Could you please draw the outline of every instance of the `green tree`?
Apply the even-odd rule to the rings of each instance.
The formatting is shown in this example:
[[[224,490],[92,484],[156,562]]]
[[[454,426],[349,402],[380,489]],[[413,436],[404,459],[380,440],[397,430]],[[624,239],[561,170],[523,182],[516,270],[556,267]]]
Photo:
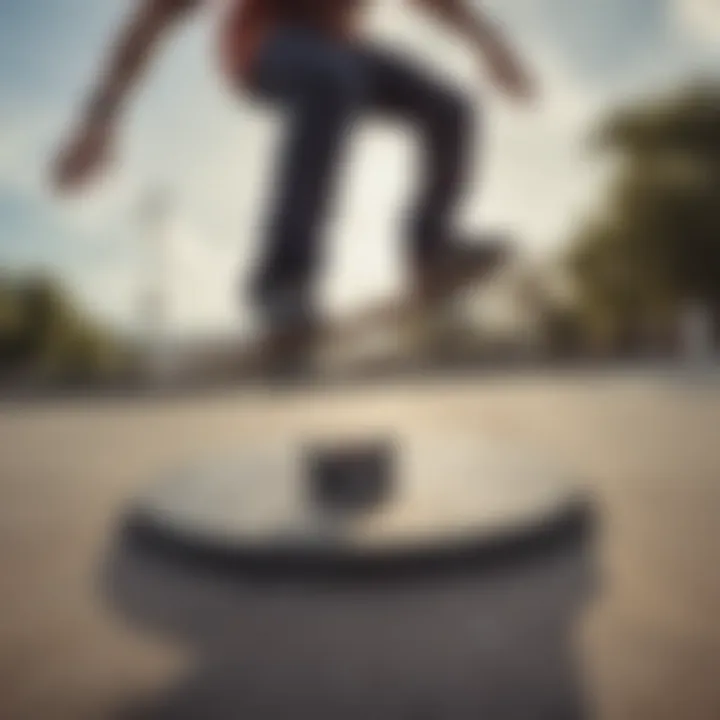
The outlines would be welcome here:
[[[621,111],[604,124],[596,138],[599,148],[617,154],[618,166],[609,191],[602,219],[590,223],[578,233],[567,260],[578,291],[578,296],[593,331],[613,343],[626,344],[642,335],[644,329],[668,324],[684,301],[700,301],[720,316],[720,86],[700,85],[651,103]]]
[[[74,378],[87,379],[121,369],[125,358],[117,340],[84,315],[65,290],[57,283],[45,277],[8,278],[0,276],[0,370],[15,376],[16,372],[37,377]]]

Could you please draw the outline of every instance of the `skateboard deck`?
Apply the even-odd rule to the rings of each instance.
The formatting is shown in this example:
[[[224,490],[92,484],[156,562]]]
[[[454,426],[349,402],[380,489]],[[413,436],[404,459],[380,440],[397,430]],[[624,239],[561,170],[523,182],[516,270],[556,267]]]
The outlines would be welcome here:
[[[430,297],[423,297],[413,292],[406,292],[398,296],[382,299],[360,309],[343,318],[326,321],[310,332],[300,332],[283,343],[258,339],[243,348],[240,365],[243,370],[265,371],[303,369],[329,348],[349,348],[358,341],[375,333],[393,336],[395,340],[421,344],[426,348],[432,345],[436,328],[444,323],[455,311],[459,300],[467,291],[482,288],[492,275],[506,264],[510,255],[509,251],[484,267],[476,268],[453,279]]]

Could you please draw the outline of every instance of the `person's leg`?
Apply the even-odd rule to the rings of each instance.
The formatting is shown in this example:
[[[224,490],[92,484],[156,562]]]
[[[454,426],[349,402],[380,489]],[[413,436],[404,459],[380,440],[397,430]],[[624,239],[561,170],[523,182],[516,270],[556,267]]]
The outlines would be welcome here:
[[[371,93],[370,100],[375,111],[407,122],[418,132],[422,151],[422,166],[420,185],[407,219],[409,261],[416,263],[431,262],[454,239],[453,217],[463,193],[471,179],[470,174],[477,159],[476,139],[479,117],[470,98],[452,83],[439,79],[401,56],[373,47],[366,47],[359,51],[368,74]]]
[[[322,245],[323,225],[332,193],[342,142],[366,95],[366,82],[361,59],[348,49],[307,31],[286,28],[277,32],[262,51],[254,75],[253,87],[256,95],[279,105],[288,114],[285,143],[279,152],[273,190],[268,209],[261,260],[253,286],[253,295],[261,308],[268,297],[283,293],[287,288],[306,297],[310,295]]]

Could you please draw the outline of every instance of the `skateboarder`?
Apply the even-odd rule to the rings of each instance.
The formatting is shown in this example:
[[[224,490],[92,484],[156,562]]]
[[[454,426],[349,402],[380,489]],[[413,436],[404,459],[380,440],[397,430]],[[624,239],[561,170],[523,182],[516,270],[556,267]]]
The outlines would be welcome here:
[[[416,133],[421,145],[423,164],[417,195],[405,225],[407,255],[415,293],[422,298],[436,296],[496,266],[504,251],[497,243],[463,241],[452,224],[453,212],[468,181],[476,122],[470,99],[446,81],[438,79],[410,59],[363,39],[357,25],[364,0],[227,0],[222,28],[222,63],[232,86],[254,99],[271,102],[286,112],[288,126],[265,224],[261,262],[251,285],[252,302],[270,338],[304,335],[318,322],[314,292],[323,232],[345,140],[357,116],[373,112],[404,123]],[[127,98],[143,72],[153,51],[178,20],[207,0],[138,0],[138,7],[117,40],[73,136],[58,157],[54,171],[58,188],[74,189],[100,170],[107,160]],[[532,97],[531,80],[496,26],[465,0],[410,0],[416,7],[451,28],[477,48],[495,86],[520,101]]]

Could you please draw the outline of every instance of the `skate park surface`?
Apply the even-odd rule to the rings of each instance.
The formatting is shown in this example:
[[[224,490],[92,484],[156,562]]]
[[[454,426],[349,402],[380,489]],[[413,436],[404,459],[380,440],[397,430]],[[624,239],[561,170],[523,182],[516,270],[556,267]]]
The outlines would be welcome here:
[[[68,398],[0,403],[0,565],[4,582],[0,600],[0,716],[7,720],[147,717],[132,712],[181,682],[191,661],[183,647],[146,634],[117,615],[101,595],[99,579],[112,534],[125,505],[167,468],[265,437],[270,433],[291,435],[330,428],[397,424],[409,429],[436,424],[527,447],[558,459],[588,485],[602,516],[599,542],[600,588],[577,630],[580,672],[599,717],[617,720],[669,719],[714,720],[720,716],[717,670],[720,665],[720,567],[717,562],[720,539],[720,372],[699,375],[636,368],[632,371],[504,375],[426,382],[371,384],[350,388],[280,390],[238,389],[182,397]]]

